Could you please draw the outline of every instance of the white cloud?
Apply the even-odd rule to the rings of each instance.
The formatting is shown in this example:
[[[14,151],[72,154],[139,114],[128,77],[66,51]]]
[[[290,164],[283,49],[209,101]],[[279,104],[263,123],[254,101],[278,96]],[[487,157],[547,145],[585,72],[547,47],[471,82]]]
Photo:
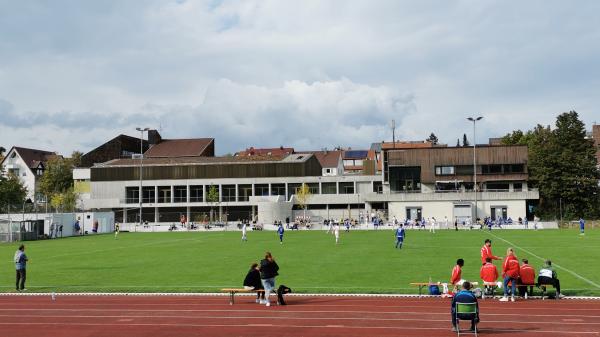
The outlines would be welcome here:
[[[600,121],[598,89],[600,85],[600,28],[594,24],[600,5],[597,1],[580,1],[576,6],[560,1],[532,1],[516,4],[499,1],[360,1],[291,1],[269,0],[222,1],[107,1],[75,4],[56,0],[50,4],[42,1],[8,2],[0,13],[0,98],[12,106],[8,109],[0,107],[0,144],[6,147],[28,143],[31,129],[39,139],[66,153],[75,149],[86,150],[142,122],[162,129],[166,138],[216,136],[218,152],[234,151],[248,145],[314,147],[345,145],[367,148],[370,142],[390,138],[387,122],[395,117],[402,138],[423,139],[432,131],[450,145],[471,128],[464,118],[475,113],[485,115],[478,139],[501,135],[515,128],[528,128],[538,123],[552,123],[558,113],[575,108],[586,122]],[[75,134],[86,141],[71,141]]]

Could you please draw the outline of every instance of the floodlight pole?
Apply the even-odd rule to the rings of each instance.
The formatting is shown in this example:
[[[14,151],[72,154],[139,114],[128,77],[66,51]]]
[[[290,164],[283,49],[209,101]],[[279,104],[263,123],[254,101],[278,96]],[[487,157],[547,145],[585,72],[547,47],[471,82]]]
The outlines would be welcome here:
[[[475,213],[474,222],[477,222],[478,215],[478,211],[477,188],[477,181],[476,158],[476,122],[481,120],[484,117],[481,116],[477,117],[468,117],[467,120],[473,122],[473,165],[474,185],[473,189],[474,193],[474,201]]]
[[[149,130],[150,129],[146,127],[144,128],[137,127],[136,130],[141,132],[140,133],[140,155],[139,176],[140,181],[139,194],[139,218],[140,226],[144,225],[143,224],[142,215],[142,209],[143,185],[142,187],[143,179],[143,136],[144,132]]]

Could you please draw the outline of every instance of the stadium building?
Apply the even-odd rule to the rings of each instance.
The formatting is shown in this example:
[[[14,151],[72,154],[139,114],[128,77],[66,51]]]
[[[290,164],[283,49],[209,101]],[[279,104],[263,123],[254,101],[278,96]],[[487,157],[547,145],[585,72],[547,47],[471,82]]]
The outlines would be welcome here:
[[[527,187],[527,146],[477,146],[477,195],[474,191],[473,147],[421,146],[405,146],[397,148],[386,145],[368,153],[349,153],[345,151],[326,151],[296,152],[289,148],[277,151],[246,150],[245,155],[214,157],[214,139],[163,140],[155,132],[143,159],[117,158],[74,170],[75,185],[81,196],[81,207],[87,210],[113,210],[117,221],[125,223],[139,223],[139,209],[141,200],[143,221],[155,224],[172,224],[182,220],[198,222],[216,218],[222,221],[253,220],[267,224],[277,220],[283,221],[307,214],[314,223],[327,218],[349,218],[366,221],[374,212],[386,219],[425,218],[447,219],[490,216],[508,218],[531,217],[528,206],[539,198],[538,192]],[[297,191],[305,182],[311,193],[306,204],[306,214],[296,195]],[[477,212],[474,204],[477,196]]]

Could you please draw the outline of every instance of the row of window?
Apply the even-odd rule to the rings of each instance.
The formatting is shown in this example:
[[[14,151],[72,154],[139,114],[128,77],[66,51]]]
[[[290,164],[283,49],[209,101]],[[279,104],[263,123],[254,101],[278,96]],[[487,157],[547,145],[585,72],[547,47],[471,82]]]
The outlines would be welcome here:
[[[502,174],[521,173],[525,173],[525,164],[494,164],[492,165],[481,165],[481,174]],[[439,176],[450,175],[473,175],[473,165],[456,165],[454,166],[435,166],[435,174]]]
[[[287,183],[287,197],[286,195],[286,184],[283,183],[279,184],[271,184],[270,189],[268,184],[255,184],[253,189],[251,184],[243,184],[237,185],[237,195],[236,192],[236,185],[189,185],[189,202],[206,202],[212,188],[219,197],[221,202],[233,202],[237,201],[242,202],[249,201],[250,196],[286,196],[287,200],[301,188],[302,184],[296,183]],[[145,203],[182,203],[188,201],[188,186],[174,186],[172,190],[170,186],[144,186],[142,189],[142,202]],[[332,182],[330,183],[322,183],[320,192],[318,183],[306,183],[311,194],[354,194],[354,182]],[[126,187],[125,193],[126,203],[139,203],[139,187]]]

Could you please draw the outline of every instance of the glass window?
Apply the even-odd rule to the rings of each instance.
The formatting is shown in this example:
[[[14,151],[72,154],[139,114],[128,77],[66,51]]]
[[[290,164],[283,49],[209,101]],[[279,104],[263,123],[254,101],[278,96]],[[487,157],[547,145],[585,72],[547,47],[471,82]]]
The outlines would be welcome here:
[[[523,187],[522,188],[523,184],[521,183],[514,183],[513,185],[513,189],[515,192],[519,192],[522,191]]]
[[[319,184],[317,183],[308,183],[307,185],[311,194],[319,194]]]
[[[256,184],[255,187],[255,191],[254,195],[259,196],[268,196],[269,194],[269,185],[267,184]]]
[[[187,186],[175,186],[174,189],[174,202],[187,202]]]
[[[352,182],[340,182],[339,185],[339,193],[342,194],[354,194],[354,183]]]
[[[143,187],[142,192],[142,202],[145,203],[154,203],[156,202],[155,193],[155,187],[153,186],[146,186],[148,187]]]
[[[281,195],[285,196],[285,184],[272,184],[271,187],[271,195]]]
[[[126,203],[139,203],[139,187],[126,187]]]
[[[249,201],[250,196],[252,196],[252,185],[248,184],[244,184],[246,185],[238,185],[238,201]]]
[[[455,170],[454,166],[437,166],[435,169],[436,175],[453,175],[455,174]]]
[[[234,185],[222,185],[222,201],[225,202],[232,202],[236,201],[236,186]]]
[[[203,186],[201,185],[194,185],[190,186],[190,202],[203,202]]]
[[[383,191],[383,185],[381,181],[374,181],[373,184],[373,192],[381,194]]]
[[[171,186],[159,186],[158,189],[158,203],[170,203],[171,201]]]
[[[325,182],[321,184],[322,192],[322,194],[337,194],[336,182],[329,182],[325,183]]]

